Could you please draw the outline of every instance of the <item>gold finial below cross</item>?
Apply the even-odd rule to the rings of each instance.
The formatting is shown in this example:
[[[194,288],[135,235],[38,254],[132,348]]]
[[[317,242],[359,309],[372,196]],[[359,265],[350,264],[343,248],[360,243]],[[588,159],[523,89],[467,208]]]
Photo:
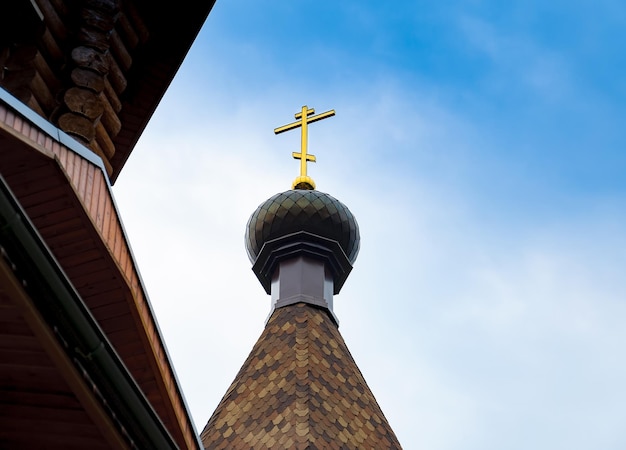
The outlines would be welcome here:
[[[331,110],[317,115],[312,115],[316,112],[313,108],[309,109],[305,104],[300,112],[295,114],[295,119],[298,121],[274,129],[275,135],[300,127],[302,128],[301,135],[301,151],[292,153],[293,159],[300,159],[300,176],[295,179],[292,185],[292,189],[315,189],[315,184],[311,178],[307,174],[307,161],[316,162],[315,156],[307,153],[308,129],[308,124],[330,117],[335,115],[335,111]]]

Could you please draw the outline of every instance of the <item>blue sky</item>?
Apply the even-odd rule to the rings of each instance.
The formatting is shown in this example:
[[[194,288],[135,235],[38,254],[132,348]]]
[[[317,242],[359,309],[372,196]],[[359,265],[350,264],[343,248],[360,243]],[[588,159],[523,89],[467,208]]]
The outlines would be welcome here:
[[[298,131],[274,136],[273,128],[288,123],[304,104],[321,112],[335,108],[337,116],[311,125],[308,148],[318,159],[308,170],[319,188],[349,205],[361,228],[361,251],[352,273],[334,303],[342,335],[403,446],[433,450],[544,449],[624,449],[626,404],[624,347],[626,343],[626,155],[626,52],[626,5],[619,1],[525,2],[464,1],[456,2],[282,1],[264,2],[218,1],[113,189],[139,267],[198,431],[203,428],[263,329],[270,302],[253,274],[243,246],[245,222],[260,202],[289,187],[299,168],[290,153],[299,149]]]

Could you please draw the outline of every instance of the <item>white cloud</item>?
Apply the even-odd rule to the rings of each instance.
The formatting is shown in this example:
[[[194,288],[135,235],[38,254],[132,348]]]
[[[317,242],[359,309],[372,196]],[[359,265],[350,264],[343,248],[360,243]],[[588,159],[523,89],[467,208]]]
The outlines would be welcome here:
[[[284,80],[263,79],[264,90],[238,85],[236,92],[186,90],[182,79],[176,80],[113,188],[146,285],[198,430],[202,429],[261,332],[270,303],[253,274],[242,243],[245,223],[258,204],[273,194],[289,188],[298,166],[289,155],[299,144],[299,133],[273,136],[273,128],[290,121],[303,100],[320,112],[335,107],[338,116],[311,126],[310,148],[319,160],[309,171],[320,187],[349,206],[361,224],[362,249],[352,274],[334,304],[343,336],[405,448],[456,449],[525,448],[591,448],[595,442],[616,450],[625,437],[616,418],[624,416],[626,400],[621,385],[626,369],[619,355],[626,340],[623,274],[626,268],[623,218],[613,198],[587,215],[566,214],[566,208],[523,218],[505,209],[476,194],[484,142],[470,117],[462,117],[424,86],[409,86],[393,76],[383,80],[374,75],[345,85],[299,91],[297,84],[280,85]],[[524,61],[506,55],[514,51],[531,62],[520,77],[547,91],[563,74],[560,64],[520,40],[504,38],[483,22],[468,23],[466,28],[473,45],[512,72]],[[218,85],[227,74],[207,72],[207,86]]]

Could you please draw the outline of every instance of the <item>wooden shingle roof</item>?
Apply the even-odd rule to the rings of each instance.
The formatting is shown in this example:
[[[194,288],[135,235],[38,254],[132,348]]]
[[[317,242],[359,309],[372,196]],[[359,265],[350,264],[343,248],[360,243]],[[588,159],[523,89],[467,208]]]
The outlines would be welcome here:
[[[400,445],[349,351],[337,327],[326,310],[302,302],[275,311],[242,367],[201,434],[202,443],[206,449],[289,448],[294,449],[401,449]]]

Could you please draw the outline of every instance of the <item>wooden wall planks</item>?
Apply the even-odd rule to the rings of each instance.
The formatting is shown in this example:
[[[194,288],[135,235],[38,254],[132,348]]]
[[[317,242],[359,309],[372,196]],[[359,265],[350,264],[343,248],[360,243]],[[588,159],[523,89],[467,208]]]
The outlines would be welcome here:
[[[58,209],[58,188],[49,176],[49,163],[44,164],[39,170],[27,165],[20,169],[19,161],[13,161],[13,183],[22,183],[26,193],[22,199],[31,216],[37,216],[41,235],[55,237],[51,248],[120,354],[130,359],[125,362],[148,397],[154,400],[154,405],[176,440],[186,448],[197,448],[196,439],[157,326],[147,299],[120,220],[107,179],[101,168],[50,137],[37,127],[14,113],[0,102],[0,127],[12,129],[12,134],[30,147],[29,151],[39,152],[58,164],[62,169],[80,204],[115,265],[115,273],[124,280],[125,289],[119,290],[119,280],[110,277],[111,271],[94,272],[92,268],[105,267],[102,251],[89,239],[85,240],[84,223],[73,214],[68,213],[74,205],[67,204],[67,209]],[[13,154],[4,154],[4,163],[8,163]],[[140,341],[141,345],[127,343]]]

